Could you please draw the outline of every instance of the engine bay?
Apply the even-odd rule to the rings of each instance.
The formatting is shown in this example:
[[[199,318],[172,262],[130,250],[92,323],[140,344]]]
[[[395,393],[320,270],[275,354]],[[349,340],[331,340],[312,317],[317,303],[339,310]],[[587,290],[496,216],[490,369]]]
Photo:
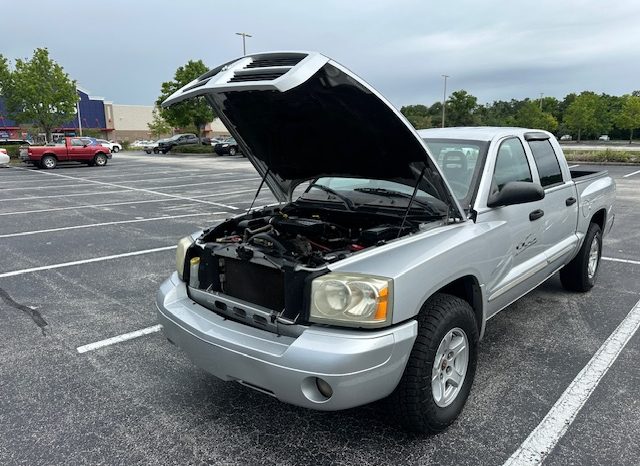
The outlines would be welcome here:
[[[215,243],[219,245],[234,246],[239,259],[249,259],[256,250],[271,258],[289,261],[308,267],[317,267],[340,260],[360,251],[417,231],[419,226],[408,220],[401,229],[402,218],[396,215],[375,214],[323,208],[313,208],[290,205],[283,208],[269,208],[252,212],[242,217],[231,219],[204,233],[200,243]]]

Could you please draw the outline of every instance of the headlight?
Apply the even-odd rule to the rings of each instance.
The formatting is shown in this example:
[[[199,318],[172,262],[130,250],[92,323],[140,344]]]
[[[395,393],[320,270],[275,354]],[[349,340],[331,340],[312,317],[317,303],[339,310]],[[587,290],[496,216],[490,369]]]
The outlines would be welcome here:
[[[185,258],[187,250],[191,245],[194,241],[190,235],[181,239],[178,244],[176,252],[176,269],[180,280],[184,280],[183,275],[185,263]]]
[[[230,145],[228,144],[223,144],[222,148],[223,147],[227,147]]]
[[[331,273],[317,278],[312,281],[311,289],[310,320],[317,323],[324,323],[347,326],[370,327],[378,327],[387,325],[391,322],[392,310],[392,293],[393,283],[392,279],[357,274],[337,273]]]

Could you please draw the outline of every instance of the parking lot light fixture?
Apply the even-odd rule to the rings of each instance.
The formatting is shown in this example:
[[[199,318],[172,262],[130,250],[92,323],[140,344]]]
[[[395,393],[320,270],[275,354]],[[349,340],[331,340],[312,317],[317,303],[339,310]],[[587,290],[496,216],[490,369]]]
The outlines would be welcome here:
[[[242,36],[243,46],[243,56],[246,56],[246,37],[251,37],[253,36],[249,34],[244,32],[237,32],[234,34]]]

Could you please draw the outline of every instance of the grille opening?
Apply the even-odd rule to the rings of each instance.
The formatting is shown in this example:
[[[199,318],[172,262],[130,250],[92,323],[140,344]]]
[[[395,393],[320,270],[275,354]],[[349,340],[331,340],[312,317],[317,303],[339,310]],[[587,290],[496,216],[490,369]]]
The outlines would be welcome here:
[[[275,66],[288,66],[293,67],[303,59],[303,57],[271,57],[269,58],[259,58],[255,59],[248,65],[244,68],[250,69],[251,68],[261,68]]]
[[[226,311],[227,307],[226,303],[224,303],[220,301],[216,300],[214,303],[214,306],[219,309],[225,311]]]
[[[234,74],[234,77],[229,80],[229,82],[241,82],[260,81],[264,80],[267,81],[274,80],[278,78],[286,73],[286,71],[274,71],[272,72],[257,73],[247,74]]]
[[[279,311],[284,309],[285,290],[284,285],[284,275],[281,270],[236,259],[224,258],[225,278],[222,292],[229,296],[273,310]]]
[[[234,315],[239,316],[237,317],[245,318],[246,316],[246,311],[240,308],[236,307],[233,308]]]
[[[255,314],[253,317],[253,321],[257,324],[266,326],[267,324],[268,323],[266,318],[262,316]]]

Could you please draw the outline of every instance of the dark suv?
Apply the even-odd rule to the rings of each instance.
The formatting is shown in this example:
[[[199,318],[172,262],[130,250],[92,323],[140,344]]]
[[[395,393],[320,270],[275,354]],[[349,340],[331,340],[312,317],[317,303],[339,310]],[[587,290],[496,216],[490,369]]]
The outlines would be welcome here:
[[[177,134],[170,138],[165,140],[160,141],[158,145],[158,151],[165,154],[175,147],[175,146],[191,144],[200,144],[198,137],[194,134]]]

